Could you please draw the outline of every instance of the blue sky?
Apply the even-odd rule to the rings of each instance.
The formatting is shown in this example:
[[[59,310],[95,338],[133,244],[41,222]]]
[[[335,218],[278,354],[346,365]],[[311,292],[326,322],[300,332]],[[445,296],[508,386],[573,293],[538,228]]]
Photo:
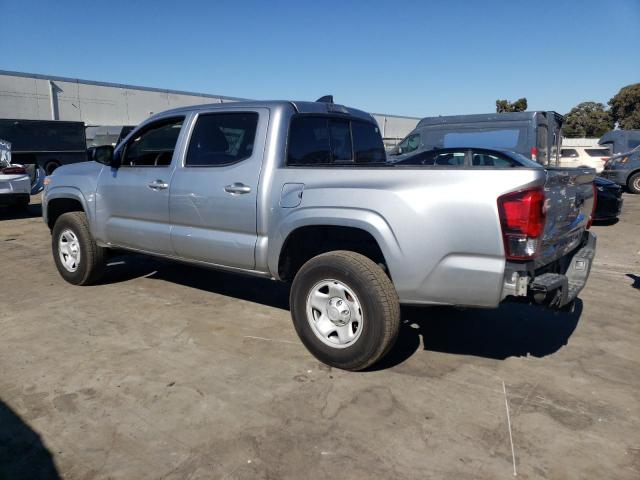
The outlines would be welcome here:
[[[497,98],[516,99],[526,95],[530,109],[551,109],[564,113],[583,100],[606,101],[623,86],[640,81],[640,0],[564,1],[560,0],[446,1],[251,1],[59,1],[0,0],[0,69],[260,99],[314,99],[325,94],[333,94],[337,102],[374,112],[416,116],[492,112]]]

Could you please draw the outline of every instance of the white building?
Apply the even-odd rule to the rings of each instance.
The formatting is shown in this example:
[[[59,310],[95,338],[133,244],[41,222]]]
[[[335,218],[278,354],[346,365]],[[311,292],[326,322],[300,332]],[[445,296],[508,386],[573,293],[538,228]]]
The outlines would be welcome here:
[[[134,86],[53,76],[6,71],[0,70],[0,118],[83,121],[87,126],[110,126],[135,125],[154,113],[181,106],[208,103],[222,103],[238,101],[244,99],[218,95]],[[380,126],[386,145],[395,144],[412,130],[420,119],[418,118],[381,114],[373,114]]]

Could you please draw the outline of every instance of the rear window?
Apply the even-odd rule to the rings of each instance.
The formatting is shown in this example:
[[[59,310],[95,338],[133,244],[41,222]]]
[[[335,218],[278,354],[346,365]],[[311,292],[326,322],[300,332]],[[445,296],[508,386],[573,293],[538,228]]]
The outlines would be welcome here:
[[[287,164],[293,166],[324,165],[339,164],[343,165],[383,163],[387,160],[378,126],[369,122],[322,116],[295,116],[291,121],[288,144]]]
[[[597,157],[610,156],[610,153],[608,149],[585,149],[585,151],[589,156],[593,157]]]

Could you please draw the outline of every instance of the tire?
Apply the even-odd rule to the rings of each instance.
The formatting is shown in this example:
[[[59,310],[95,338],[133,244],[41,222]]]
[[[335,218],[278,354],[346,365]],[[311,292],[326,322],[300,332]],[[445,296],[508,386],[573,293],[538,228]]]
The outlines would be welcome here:
[[[89,285],[99,281],[104,271],[105,265],[106,249],[98,246],[91,235],[86,216],[83,212],[70,212],[62,215],[56,220],[52,233],[52,250],[55,263],[60,275],[68,282],[75,285]],[[66,244],[67,254],[61,253],[63,243]]]
[[[295,276],[290,293],[290,302],[293,324],[300,339],[310,352],[323,363],[341,369],[355,371],[364,369],[381,359],[392,347],[398,335],[400,320],[400,305],[394,286],[381,267],[365,256],[351,251],[334,251],[316,256],[305,263]]]
[[[634,174],[628,179],[627,185],[630,192],[636,194],[640,194],[640,172],[638,172]]]

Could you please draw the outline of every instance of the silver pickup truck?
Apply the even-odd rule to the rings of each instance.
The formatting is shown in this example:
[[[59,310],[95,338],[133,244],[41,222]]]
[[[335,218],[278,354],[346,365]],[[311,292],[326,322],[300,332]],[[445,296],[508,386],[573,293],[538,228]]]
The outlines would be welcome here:
[[[507,298],[519,298],[559,308],[569,306],[586,282],[595,252],[595,236],[587,231],[594,202],[592,169],[544,169],[535,165],[520,167],[476,167],[466,163],[429,166],[397,166],[387,163],[378,126],[369,114],[332,103],[278,101],[191,106],[156,114],[140,125],[117,147],[96,147],[92,152],[93,161],[61,167],[47,178],[43,199],[43,219],[52,231],[53,258],[64,280],[79,286],[99,281],[109,249],[123,249],[291,283],[290,306],[294,326],[302,342],[319,360],[341,369],[360,370],[379,360],[393,346],[400,324],[400,304],[496,307]]]

